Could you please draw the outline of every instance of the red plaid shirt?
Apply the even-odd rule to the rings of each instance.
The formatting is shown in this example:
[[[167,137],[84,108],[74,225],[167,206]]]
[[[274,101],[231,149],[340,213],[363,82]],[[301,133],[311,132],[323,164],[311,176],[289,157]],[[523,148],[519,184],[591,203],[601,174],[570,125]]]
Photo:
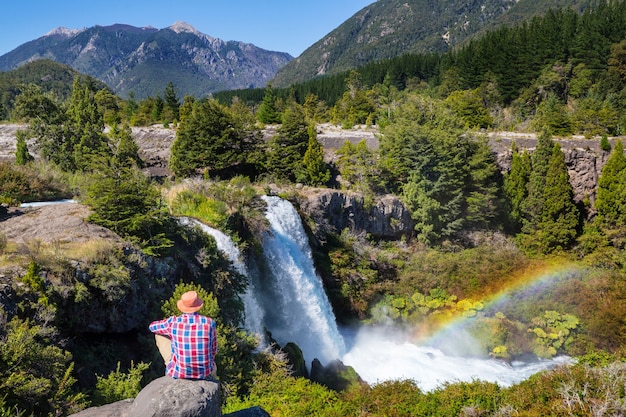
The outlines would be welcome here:
[[[214,319],[195,313],[184,313],[179,316],[173,316],[163,320],[152,322],[149,326],[150,331],[170,338],[172,342],[172,357],[166,368],[166,375],[176,378],[185,379],[205,379],[209,377],[215,368],[215,358],[217,351],[217,344],[216,325]]]

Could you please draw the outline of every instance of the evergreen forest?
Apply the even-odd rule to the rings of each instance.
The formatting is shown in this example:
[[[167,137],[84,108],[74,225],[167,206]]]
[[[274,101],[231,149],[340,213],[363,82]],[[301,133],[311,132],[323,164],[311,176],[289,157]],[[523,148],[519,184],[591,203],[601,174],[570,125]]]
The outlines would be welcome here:
[[[222,92],[211,97],[180,96],[173,82],[163,86],[162,96],[123,100],[97,81],[49,61],[31,63],[24,69],[0,74],[0,117],[7,123],[20,123],[14,160],[0,162],[0,223],[24,202],[71,198],[90,208],[87,221],[114,231],[121,241],[32,243],[20,246],[0,233],[0,416],[61,416],[136,396],[142,387],[164,373],[146,326],[153,318],[175,313],[175,302],[183,292],[194,288],[206,302],[204,313],[217,318],[220,349],[217,360],[224,414],[259,405],[272,416],[608,416],[626,414],[626,160],[622,134],[626,126],[626,1],[600,2],[581,13],[557,8],[520,25],[495,29],[448,53],[405,55],[292,86]],[[309,191],[327,188],[357,195],[370,208],[384,196],[397,196],[408,210],[414,227],[401,239],[382,239],[349,230],[332,230],[303,214],[317,269],[339,322],[344,325],[393,326],[414,334],[434,334],[450,319],[463,319],[466,331],[481,342],[477,355],[510,363],[523,358],[549,359],[566,354],[574,363],[539,373],[509,388],[480,380],[447,383],[425,392],[411,379],[364,384],[351,372],[316,379],[304,372],[293,347],[277,346],[258,352],[255,338],[244,330],[242,296],[247,283],[218,250],[213,238],[179,223],[177,217],[193,217],[230,235],[245,252],[261,251],[260,236],[267,228],[261,196],[275,190],[299,208]],[[171,177],[149,177],[130,127],[158,124],[176,130],[168,161]],[[580,148],[597,149],[599,177],[593,195],[575,197],[561,139],[576,140]],[[347,142],[330,158],[317,137],[320,124],[334,124],[346,129],[376,129],[379,146]],[[537,139],[531,150],[512,144],[508,169],[499,166],[489,140],[489,132],[527,133]],[[526,296],[514,289],[534,276],[549,275],[548,285]],[[492,301],[504,295],[512,302],[499,304]],[[273,136],[263,136],[269,126],[275,128]],[[94,329],[93,316],[103,323]]]

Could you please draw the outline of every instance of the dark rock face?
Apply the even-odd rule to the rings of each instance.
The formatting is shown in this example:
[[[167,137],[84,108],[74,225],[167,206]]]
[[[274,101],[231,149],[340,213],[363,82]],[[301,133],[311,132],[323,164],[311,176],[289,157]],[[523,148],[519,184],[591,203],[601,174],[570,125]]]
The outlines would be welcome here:
[[[359,194],[328,189],[316,189],[315,191],[306,193],[305,199],[300,206],[301,210],[313,219],[321,229],[337,233],[346,228],[350,228],[356,232],[368,233],[377,238],[390,239],[398,239],[411,233],[414,225],[408,210],[396,196],[389,195],[378,198],[370,205],[366,203],[363,196]]]

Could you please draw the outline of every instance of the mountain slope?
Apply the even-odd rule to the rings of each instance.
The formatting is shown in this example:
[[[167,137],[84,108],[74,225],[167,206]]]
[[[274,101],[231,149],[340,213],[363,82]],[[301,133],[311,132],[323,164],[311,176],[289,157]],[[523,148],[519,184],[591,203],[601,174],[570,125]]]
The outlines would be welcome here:
[[[292,61],[280,70],[272,82],[273,86],[284,87],[294,83],[305,81],[320,75],[337,73],[372,62],[408,53],[444,52],[485,30],[494,28],[502,24],[512,24],[520,22],[555,7],[574,7],[580,9],[590,2],[583,0],[547,0],[539,2],[535,0],[475,0],[471,1],[453,0],[379,0],[363,9],[302,53],[299,57]]]
[[[200,33],[188,24],[178,22],[171,26],[161,30],[149,27],[139,28],[127,25],[97,26],[80,30],[57,29],[37,39],[27,43],[0,57],[0,71],[12,70],[25,63],[44,58],[67,64],[78,71],[102,80],[118,94],[124,97],[132,91],[136,98],[160,95],[169,81],[172,81],[181,95],[187,94],[200,97],[215,91],[251,87],[264,87],[280,68],[292,59],[289,54],[264,50],[251,44],[233,41],[225,41]]]

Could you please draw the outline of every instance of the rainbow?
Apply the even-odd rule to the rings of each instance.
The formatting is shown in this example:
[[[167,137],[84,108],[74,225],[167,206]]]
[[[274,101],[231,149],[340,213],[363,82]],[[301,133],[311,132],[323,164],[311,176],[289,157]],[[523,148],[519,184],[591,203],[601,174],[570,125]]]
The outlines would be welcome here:
[[[525,269],[518,272],[513,276],[508,278],[503,286],[485,294],[479,299],[472,301],[479,301],[485,306],[481,311],[495,313],[510,303],[521,302],[549,289],[559,283],[572,279],[581,277],[586,268],[578,264],[559,258],[545,259],[538,263],[534,263]],[[443,338],[447,338],[457,330],[459,331],[472,319],[460,314],[446,314],[438,320],[435,325],[418,326],[414,334],[418,340],[418,344],[432,344]]]

